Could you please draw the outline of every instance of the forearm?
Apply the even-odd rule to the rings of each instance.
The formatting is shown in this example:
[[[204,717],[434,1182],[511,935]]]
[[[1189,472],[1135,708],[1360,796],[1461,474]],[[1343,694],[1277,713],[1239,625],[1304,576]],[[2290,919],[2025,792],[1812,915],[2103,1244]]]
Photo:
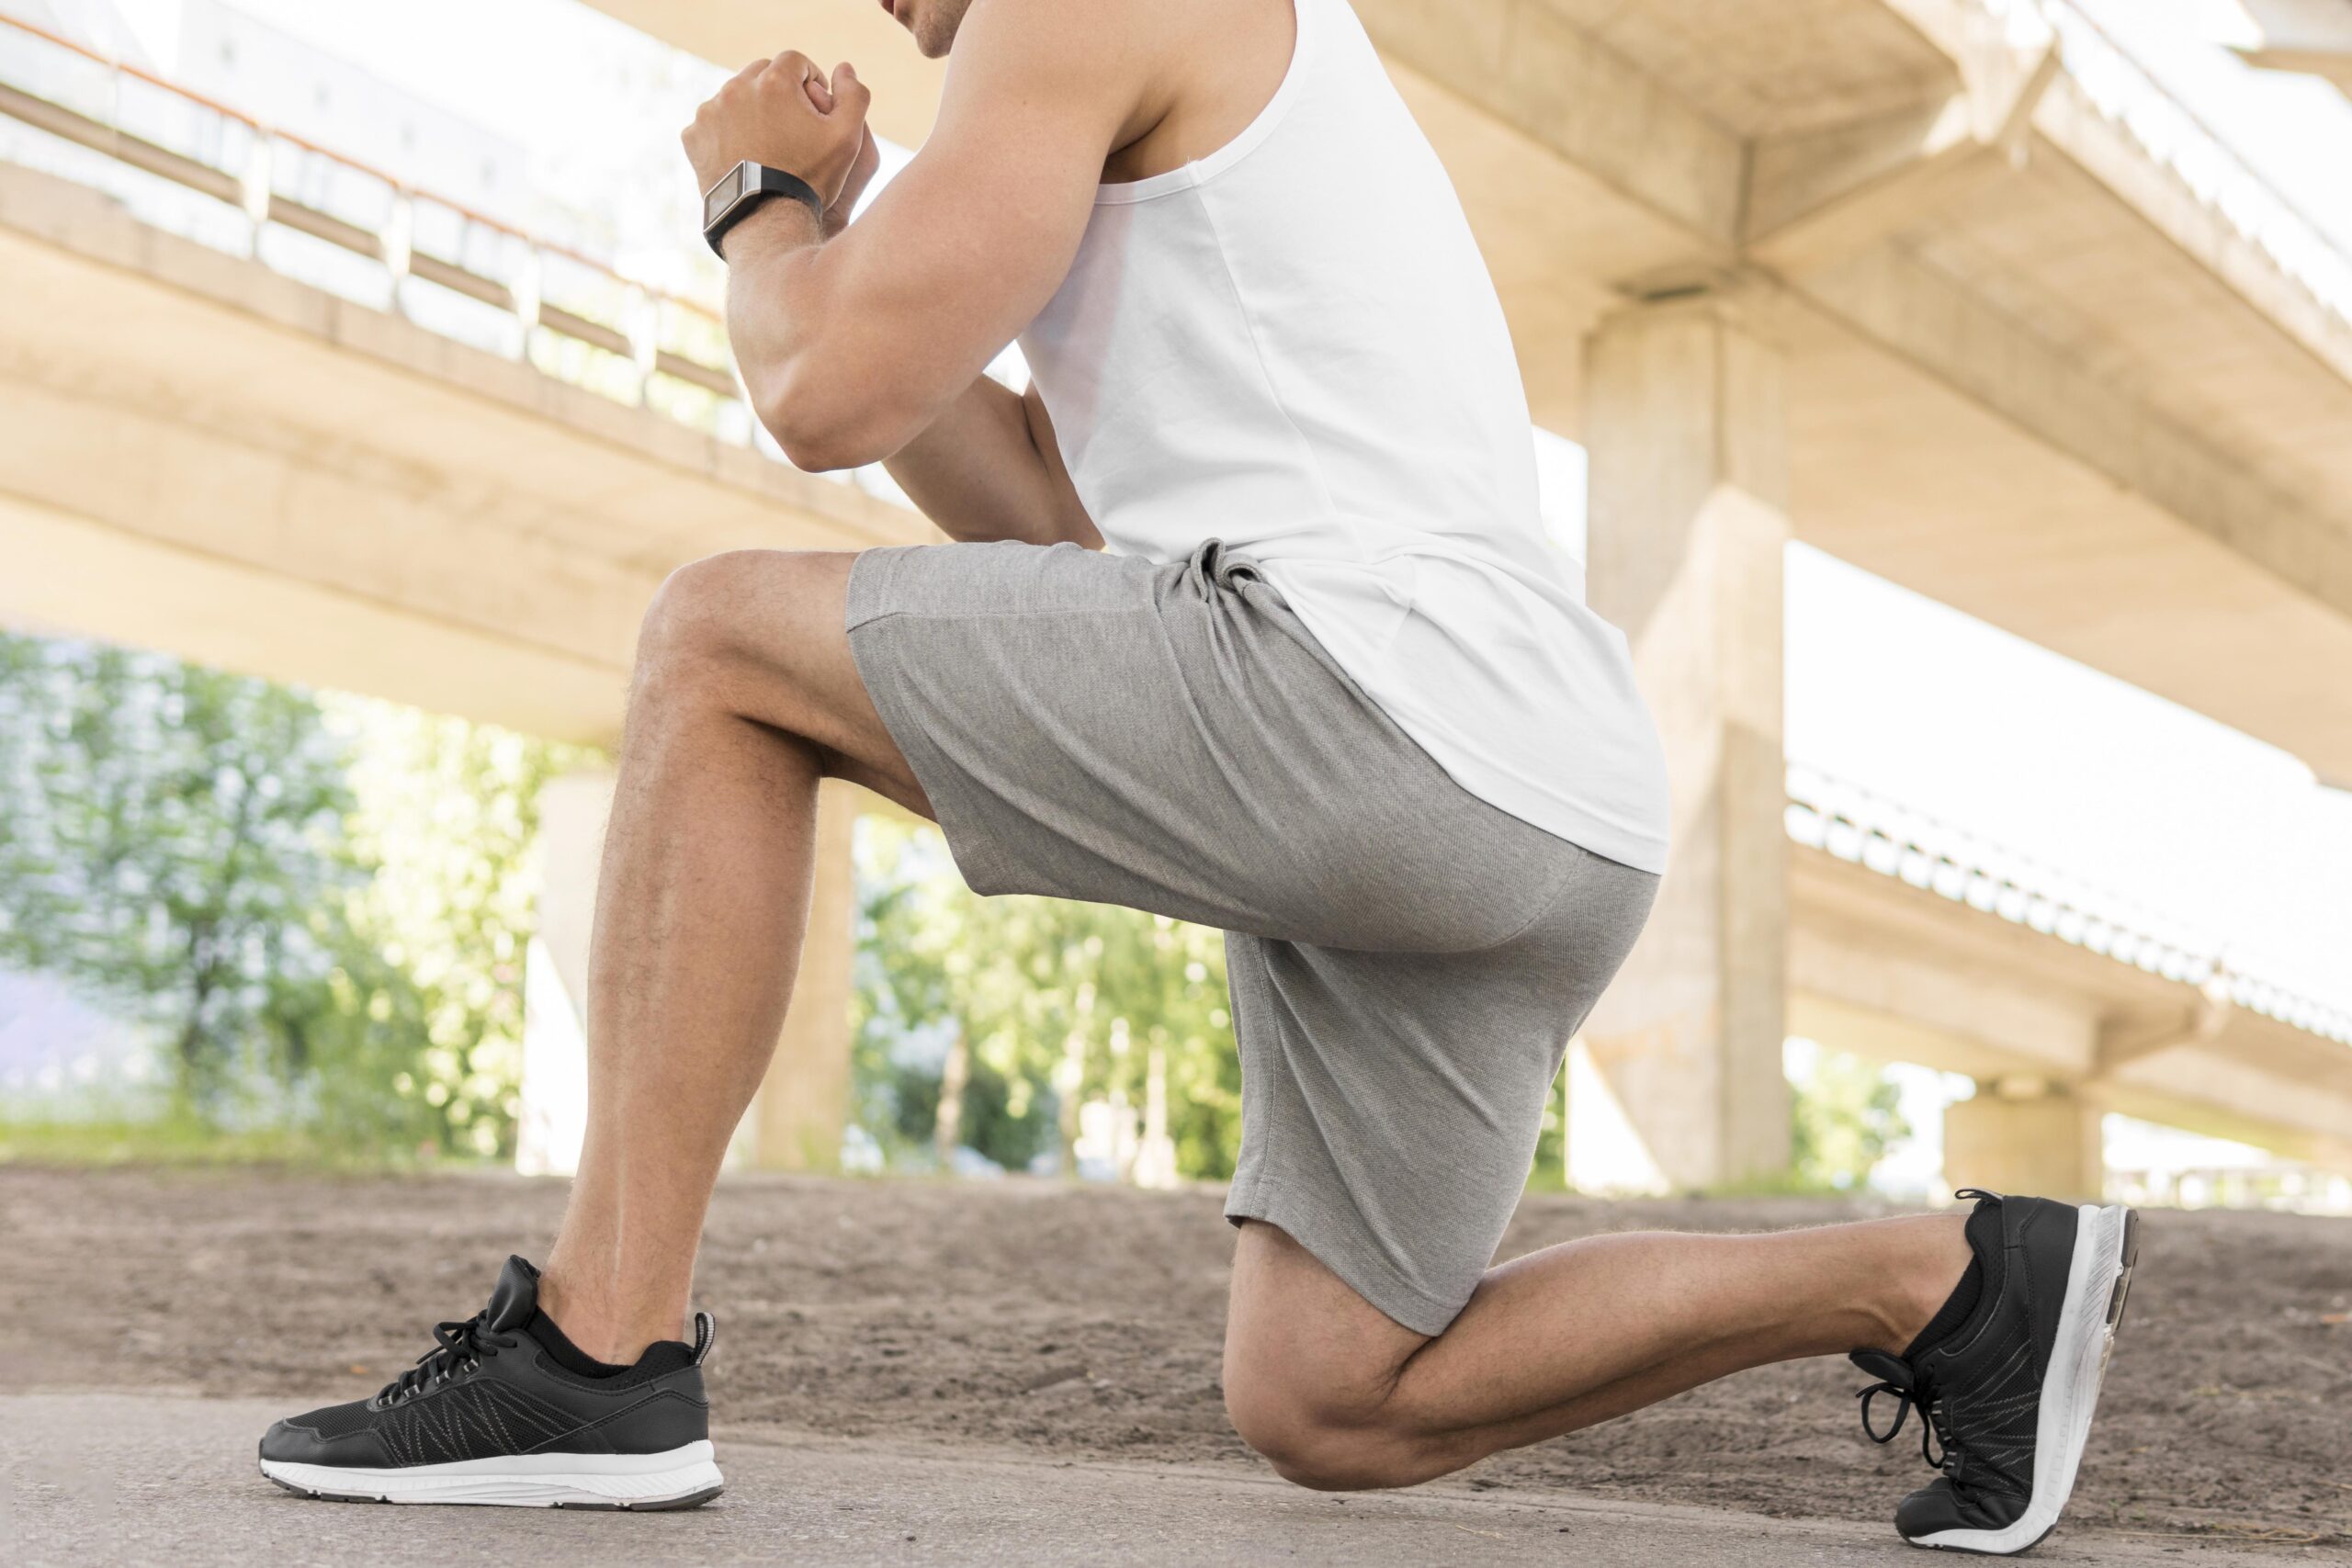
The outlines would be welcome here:
[[[758,417],[797,466],[812,470],[857,465],[882,455],[850,394],[872,405],[881,390],[841,363],[840,338],[829,344],[822,336],[823,311],[864,307],[824,297],[835,282],[820,269],[820,249],[830,237],[800,204],[774,200],[728,235],[724,247],[729,265],[729,325],[731,344]],[[956,539],[1097,543],[1093,530],[1040,446],[1030,411],[1020,395],[981,375],[907,442],[881,444],[886,466],[916,506]]]
[[[1042,545],[1068,540],[1091,545],[1099,542],[1091,525],[1064,492],[1038,444],[1022,397],[986,376],[979,378],[920,435],[887,460],[886,468],[919,508],[952,538],[969,541],[1014,540]]]
[[[824,307],[820,297],[824,283],[815,265],[823,236],[818,219],[797,201],[771,199],[728,234],[722,245],[729,268],[727,322],[730,346],[755,415],[797,467],[813,471],[851,465],[833,461],[839,444],[824,378],[816,371]]]

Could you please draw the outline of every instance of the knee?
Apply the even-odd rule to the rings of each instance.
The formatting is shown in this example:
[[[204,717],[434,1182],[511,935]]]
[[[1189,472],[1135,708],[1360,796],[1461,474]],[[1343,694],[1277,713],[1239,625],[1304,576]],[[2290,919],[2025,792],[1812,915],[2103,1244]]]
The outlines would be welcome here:
[[[752,593],[749,581],[762,567],[763,551],[735,551],[706,558],[673,570],[658,589],[641,621],[635,658],[641,676],[675,674],[717,662],[737,639],[733,628],[739,625]]]
[[[828,616],[837,632],[840,609],[838,558],[826,552],[750,549],[716,554],[674,570],[662,582],[643,616],[635,655],[637,690],[657,688],[672,698],[698,692],[760,689],[772,695],[778,680],[789,682],[818,641]]]
[[[1264,1385],[1238,1390],[1229,1384],[1225,1394],[1228,1414],[1241,1438],[1287,1482],[1318,1491],[1360,1491],[1411,1485],[1442,1471],[1430,1467],[1416,1440],[1380,1408],[1293,1385]]]

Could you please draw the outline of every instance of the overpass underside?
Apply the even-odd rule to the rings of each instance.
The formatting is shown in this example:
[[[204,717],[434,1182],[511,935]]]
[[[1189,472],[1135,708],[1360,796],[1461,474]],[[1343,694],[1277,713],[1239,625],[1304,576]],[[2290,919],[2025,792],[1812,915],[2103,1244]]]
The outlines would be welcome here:
[[[1589,1028],[1595,1054],[1670,1180],[1703,1186],[1779,1168],[1788,1152],[1780,1043],[1793,1022],[1869,1054],[1956,1066],[2011,1090],[1972,1111],[1997,1149],[2042,1142],[2096,1103],[2245,1134],[2340,1162],[2349,1136],[2341,1042],[2245,1016],[2162,1046],[2180,986],[2140,995],[2098,955],[1984,948],[1964,908],[1907,923],[1869,905],[1917,895],[1902,886],[1847,887],[1782,834],[1780,552],[1795,538],[2290,750],[2331,780],[2352,773],[2352,265],[2071,6],[1946,0],[1357,0],[1356,7],[1454,177],[1507,303],[1538,423],[1584,441],[1593,457],[1589,578],[1594,603],[1632,637],[1675,771],[1679,852],[1650,934]],[[597,0],[616,16],[730,64],[786,43],[876,78],[883,130],[912,144],[927,131],[939,78],[877,15],[725,0],[690,9]],[[2074,1157],[2060,1185],[2094,1179]]]
[[[1781,1043],[1793,1025],[1838,1045],[1978,1075],[1996,1162],[2104,1104],[2346,1161],[2345,1046],[2273,1020],[2201,1014],[2179,997],[1973,932],[1974,910],[1912,911],[1910,887],[1864,886],[1787,840],[1781,716],[1781,550],[1794,537],[2287,749],[2340,781],[2352,768],[2352,268],[2219,152],[2186,173],[2107,109],[2132,68],[2092,31],[1965,0],[1361,0],[1358,7],[1457,181],[1511,315],[1538,420],[1591,450],[1591,593],[1633,640],[1676,776],[1678,857],[1649,934],[1589,1030],[1593,1052],[1672,1182],[1709,1186],[1779,1168],[1788,1155]],[[0,458],[1,614],[582,739],[613,735],[637,617],[663,571],[733,545],[847,547],[925,537],[920,519],[733,445],[146,227],[91,192],[0,169],[0,264],[28,283],[0,302],[0,422],[25,434]],[[735,0],[682,8],[608,0],[605,8],[731,64],[786,43],[862,65],[888,135],[920,141],[938,76],[874,10]],[[832,1055],[804,1082],[778,1084],[775,1150],[840,1124]],[[593,865],[594,808],[550,852],[572,868]],[[584,925],[550,917],[578,951],[554,959],[572,996],[584,971]],[[798,1055],[842,1051],[829,1025]],[[830,897],[847,904],[844,839]]]
[[[1781,734],[1781,548],[1794,538],[2296,753],[2325,779],[2352,773],[2352,265],[2076,12],[1962,0],[1678,0],[1631,7],[1593,0],[1363,1],[1357,6],[1453,170],[1506,296],[1541,422],[1578,436],[1591,451],[1591,597],[1631,637],[1675,773],[1678,854],[1650,932],[1589,1026],[1591,1054],[1669,1182],[1702,1186],[1777,1169],[1789,1145],[1779,1057],[1785,1034],[1968,1073],[1987,1091],[1953,1112],[1950,1158],[1967,1179],[2079,1192],[2096,1189],[2098,1112],[2111,1109],[2243,1137],[2341,1168],[2352,1163],[2346,1043],[2241,1009],[2214,1010],[2197,987],[2143,973],[1786,842]]]

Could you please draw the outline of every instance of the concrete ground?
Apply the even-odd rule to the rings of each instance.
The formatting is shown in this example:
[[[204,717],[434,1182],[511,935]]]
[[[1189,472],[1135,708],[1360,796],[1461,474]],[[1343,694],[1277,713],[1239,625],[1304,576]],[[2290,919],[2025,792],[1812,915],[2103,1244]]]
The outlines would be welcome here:
[[[1625,1564],[1894,1563],[1913,1561],[1887,1529],[1554,1495],[1498,1494],[1442,1483],[1403,1494],[1335,1497],[1222,1469],[1080,1461],[910,1445],[721,1438],[728,1494],[699,1511],[640,1516],[481,1508],[413,1508],[330,1504],[300,1498],[264,1482],[254,1467],[253,1444],[282,1403],[105,1393],[0,1395],[0,1557],[23,1568],[74,1564],[370,1564],[560,1562],[568,1568],[655,1562],[821,1564],[1226,1564],[1267,1562],[1383,1565],[1573,1562],[1583,1568]],[[2169,1532],[2138,1535],[2063,1527],[2033,1556],[2046,1563],[2273,1565],[2301,1551],[2251,1556]]]

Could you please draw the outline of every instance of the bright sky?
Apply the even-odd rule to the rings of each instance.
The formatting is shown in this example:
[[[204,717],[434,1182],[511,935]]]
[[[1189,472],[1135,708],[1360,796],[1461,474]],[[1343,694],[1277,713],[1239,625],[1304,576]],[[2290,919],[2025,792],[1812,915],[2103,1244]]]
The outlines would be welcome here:
[[[2352,1008],[2352,797],[2321,789],[2296,759],[1800,547],[1789,561],[1787,679],[1790,755],[2227,941],[2234,963],[2320,998]],[[674,135],[718,72],[656,46],[571,0],[235,0],[238,6],[532,150],[537,174],[571,207],[595,209],[617,184],[638,199],[615,233],[625,268],[663,282],[700,264],[689,244],[691,201]],[[2253,72],[2214,40],[2247,37],[2250,25],[2234,0],[2081,0],[2081,4],[2306,213],[2352,247],[2352,106],[2325,84]],[[1581,534],[1581,454],[1555,445],[1544,459],[1548,507],[1570,546]],[[167,39],[179,0],[122,0],[122,9],[143,31]]]

